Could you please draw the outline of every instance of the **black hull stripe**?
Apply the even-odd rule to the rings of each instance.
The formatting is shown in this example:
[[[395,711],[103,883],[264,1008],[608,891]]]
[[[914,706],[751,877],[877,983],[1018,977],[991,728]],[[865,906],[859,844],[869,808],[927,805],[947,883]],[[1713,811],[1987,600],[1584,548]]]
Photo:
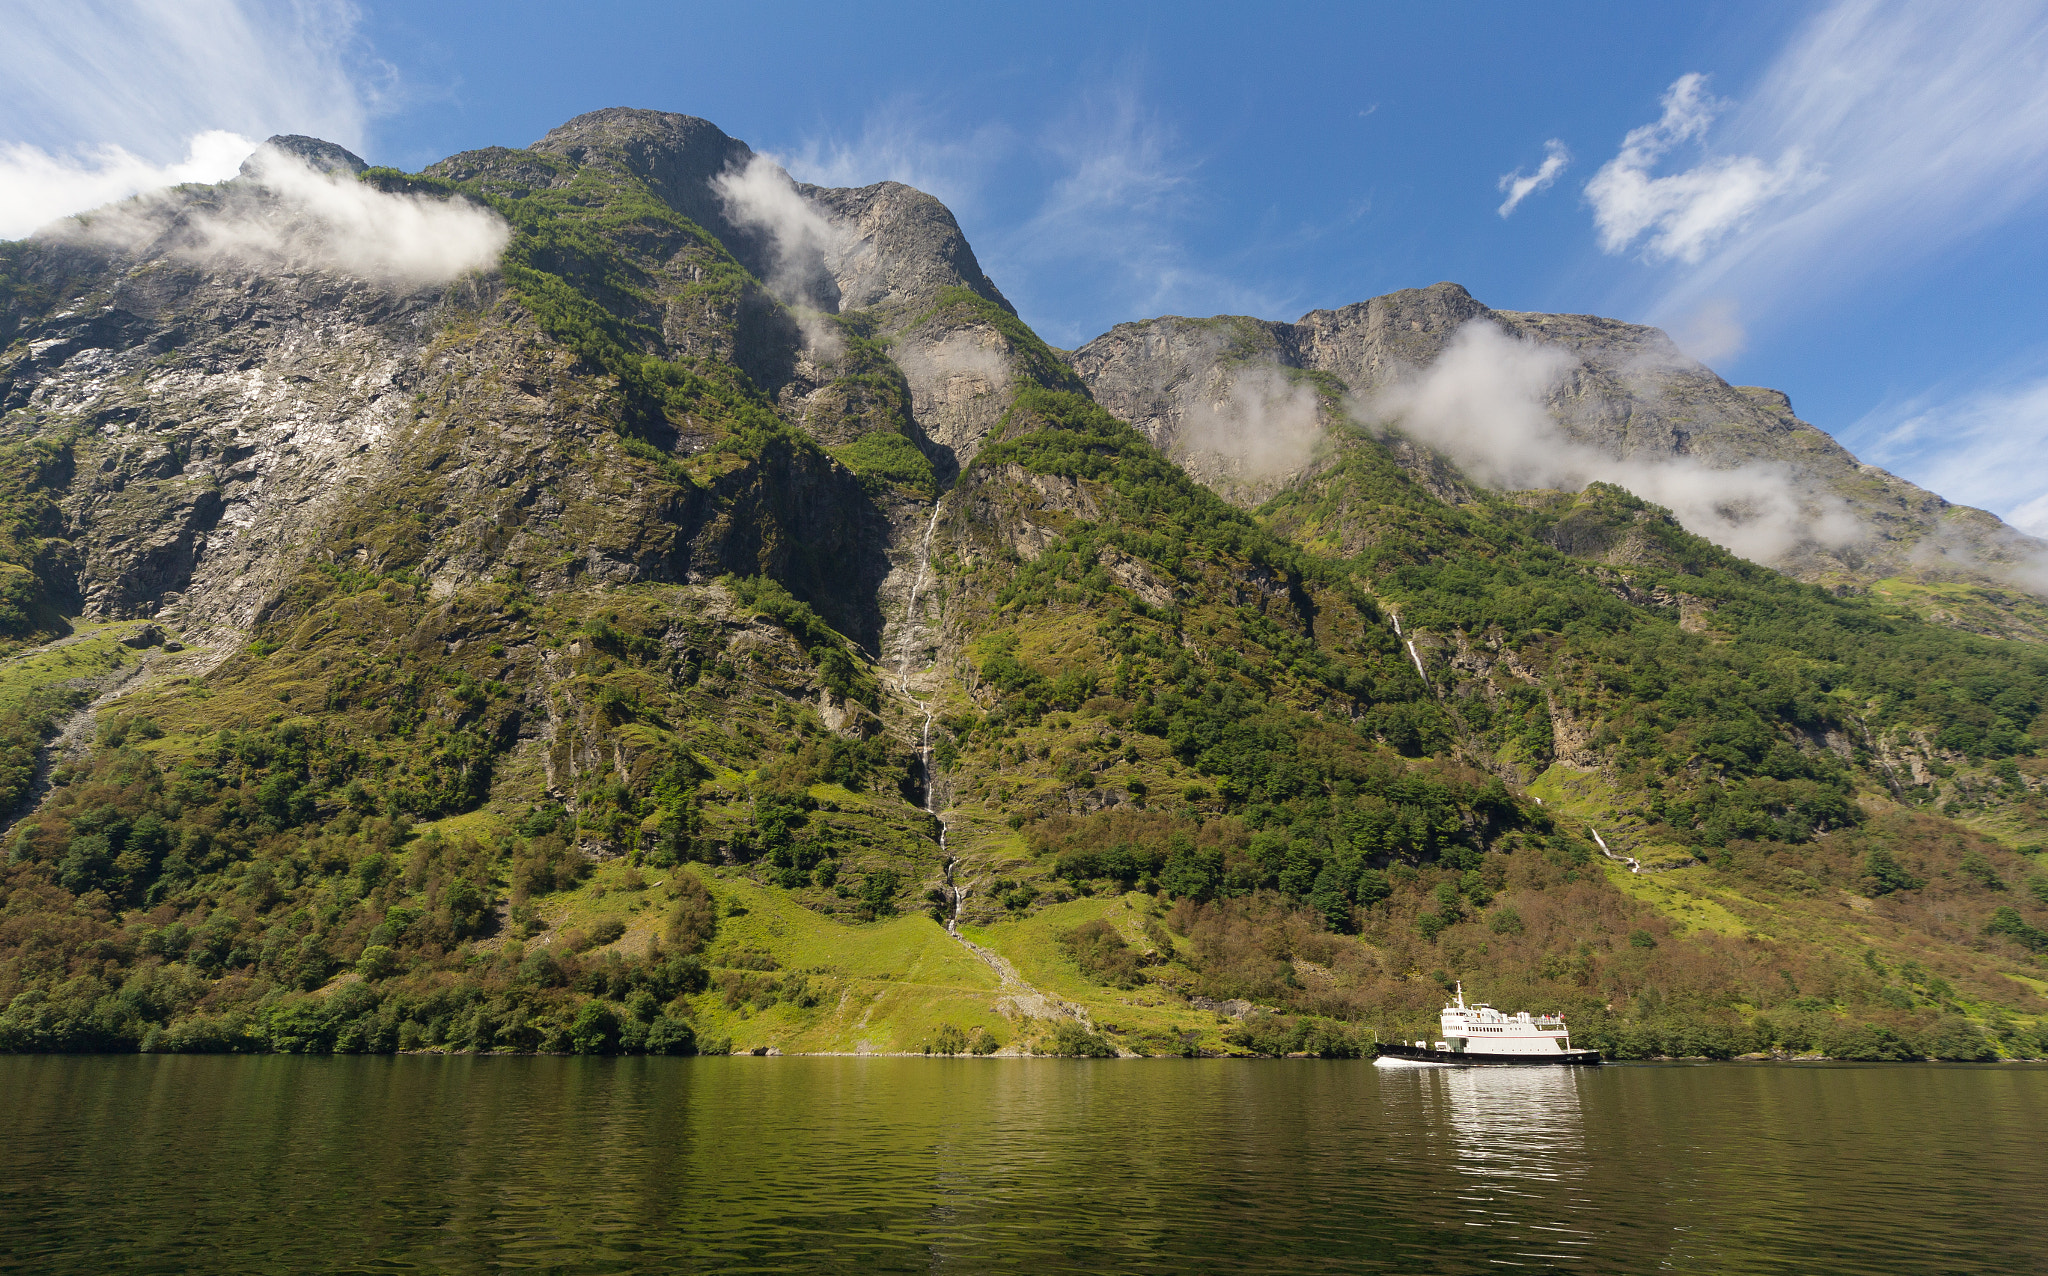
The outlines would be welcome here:
[[[1376,1056],[1457,1065],[1513,1066],[1584,1066],[1601,1064],[1602,1056],[1597,1050],[1574,1050],[1545,1055],[1493,1054],[1470,1051],[1457,1052],[1437,1050],[1384,1042],[1376,1047]]]

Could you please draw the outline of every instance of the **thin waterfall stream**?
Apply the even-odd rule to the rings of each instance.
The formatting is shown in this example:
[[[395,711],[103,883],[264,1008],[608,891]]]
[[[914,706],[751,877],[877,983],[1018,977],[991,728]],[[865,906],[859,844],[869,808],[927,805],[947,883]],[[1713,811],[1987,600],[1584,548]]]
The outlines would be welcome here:
[[[940,850],[945,877],[945,888],[951,905],[946,921],[947,930],[957,936],[957,924],[966,892],[955,883],[954,862],[947,845],[947,826],[936,806],[936,792],[931,734],[935,711],[930,702],[919,697],[912,691],[908,677],[911,648],[906,645],[899,658],[898,679],[899,691],[923,712],[920,750],[925,792],[924,810],[938,821]],[[921,540],[918,571],[913,580],[904,620],[906,632],[916,623],[918,599],[929,571],[932,539],[943,508],[943,493],[935,502],[933,512]]]
[[[1631,873],[1640,874],[1642,870],[1640,862],[1636,858],[1617,854],[1608,847],[1598,830],[1589,825],[1588,829],[1599,848],[1606,857],[1610,859],[1628,863]]]

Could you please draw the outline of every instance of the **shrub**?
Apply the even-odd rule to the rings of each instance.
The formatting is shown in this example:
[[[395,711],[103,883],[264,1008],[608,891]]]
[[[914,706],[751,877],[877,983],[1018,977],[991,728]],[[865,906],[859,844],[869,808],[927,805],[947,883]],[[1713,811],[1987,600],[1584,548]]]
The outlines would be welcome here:
[[[1957,869],[1966,878],[1988,889],[2001,891],[2007,888],[1988,858],[1981,851],[1973,850],[1963,855]]]
[[[1986,928],[1986,932],[2005,936],[2036,952],[2048,951],[2048,933],[2026,922],[2016,910],[2009,906],[2001,906],[1994,913]]]
[[[1117,988],[1131,988],[1144,981],[1136,956],[1114,927],[1105,920],[1095,918],[1058,935],[1060,948],[1075,961],[1085,975],[1098,983]]]
[[[665,940],[672,947],[685,954],[700,953],[716,935],[717,926],[715,902],[703,884],[694,874],[678,870],[674,878],[673,889],[677,902],[670,915]]]
[[[901,876],[893,870],[884,869],[868,873],[861,888],[860,897],[864,905],[876,918],[894,915],[896,911],[894,897],[900,886]]]
[[[1037,1053],[1065,1057],[1084,1057],[1107,1058],[1116,1056],[1116,1050],[1105,1038],[1089,1031],[1080,1024],[1070,1020],[1062,1020],[1055,1028],[1051,1041],[1037,1047]]]

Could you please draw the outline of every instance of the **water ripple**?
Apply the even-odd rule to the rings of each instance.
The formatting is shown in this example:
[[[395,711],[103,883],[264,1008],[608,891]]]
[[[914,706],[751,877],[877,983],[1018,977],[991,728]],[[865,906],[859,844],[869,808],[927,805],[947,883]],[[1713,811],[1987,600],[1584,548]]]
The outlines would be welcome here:
[[[1636,1067],[1583,1070],[1377,1070],[1360,1063],[834,1059],[338,1059],[0,1058],[0,1271],[263,1271],[1212,1272],[1263,1271],[1884,1272],[2048,1269],[2037,1142],[2048,1121],[2048,1069]]]

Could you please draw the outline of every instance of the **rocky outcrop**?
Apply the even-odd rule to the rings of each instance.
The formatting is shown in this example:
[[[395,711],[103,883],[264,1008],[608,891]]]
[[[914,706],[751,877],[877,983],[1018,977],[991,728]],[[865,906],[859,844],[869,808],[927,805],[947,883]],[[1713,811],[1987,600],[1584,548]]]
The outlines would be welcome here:
[[[820,206],[843,229],[843,238],[826,253],[826,263],[833,276],[840,308],[845,310],[898,309],[931,305],[947,287],[963,287],[1013,313],[1014,309],[983,271],[953,215],[937,198],[893,180],[861,188],[827,188],[798,184],[797,191]]]

